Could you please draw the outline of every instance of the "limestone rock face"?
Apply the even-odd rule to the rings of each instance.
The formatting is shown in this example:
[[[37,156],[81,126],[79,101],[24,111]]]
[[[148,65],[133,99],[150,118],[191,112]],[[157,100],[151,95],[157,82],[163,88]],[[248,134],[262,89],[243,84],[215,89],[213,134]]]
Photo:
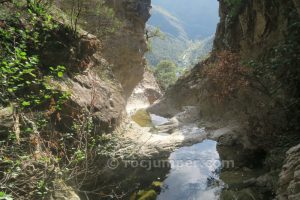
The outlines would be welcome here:
[[[138,83],[143,79],[144,69],[146,62],[143,54],[147,51],[147,47],[144,35],[145,33],[145,26],[146,22],[150,16],[151,0],[113,0],[107,2],[115,11],[118,18],[121,19],[122,27],[111,37],[104,41],[103,46],[104,51],[103,52],[104,57],[107,61],[113,65],[112,68],[114,73],[119,81],[121,82],[126,98],[129,98],[132,92]]]
[[[13,113],[13,109],[8,107],[9,108],[0,108],[0,139],[2,139],[6,138],[9,132],[13,126],[14,124]]]
[[[167,90],[164,96],[160,100],[160,101],[149,107],[148,110],[151,113],[166,117],[173,117],[178,113],[184,110],[184,107],[189,106],[198,106],[200,102],[199,99],[202,94],[202,90],[203,80],[199,79],[198,74],[200,70],[201,66],[197,65],[194,69],[192,69],[190,73],[183,77],[178,80],[174,86]]]
[[[59,123],[63,129],[69,129],[72,125],[72,121],[84,114],[89,113],[92,117],[97,133],[113,130],[115,128],[120,124],[125,112],[125,102],[123,90],[120,83],[115,77],[111,69],[111,65],[102,57],[102,46],[100,41],[93,35],[82,31],[80,37],[71,43],[61,48],[56,47],[56,51],[45,51],[43,57],[46,66],[53,65],[64,65],[67,69],[68,73],[66,73],[64,78],[60,81],[53,81],[53,84],[59,89],[70,93],[71,97],[69,101],[65,105],[62,111],[62,118]]]
[[[296,200],[300,199],[300,144],[298,145],[293,147],[287,151],[286,155],[286,159],[281,172],[279,176],[279,182],[277,191],[277,195],[276,199],[279,200]]]
[[[56,180],[54,183],[54,191],[49,198],[49,200],[80,200],[80,198],[74,191],[71,187],[67,186],[64,182],[60,180]]]
[[[156,101],[162,96],[162,92],[158,85],[154,76],[152,72],[148,70],[145,70],[145,72],[143,76],[143,80],[136,86],[132,94],[128,100],[126,110],[127,108],[127,113],[129,113],[130,114],[139,109],[146,108],[151,105]]]
[[[146,62],[144,58],[144,54],[147,50],[147,47],[144,35],[145,33],[145,26],[146,22],[150,16],[151,0],[104,0],[100,1],[94,0],[84,4],[83,12],[78,22],[80,26],[90,33],[97,36],[101,41],[101,56],[108,61],[115,76],[122,86],[126,99],[130,96],[133,90],[142,79]],[[65,1],[57,0],[57,5],[67,12],[72,12],[72,1]],[[108,16],[103,16],[97,12],[102,12],[96,9],[100,6],[106,6],[111,9],[107,15]]]
[[[224,0],[220,0],[220,22],[217,28],[216,37],[214,43],[214,50],[217,51],[228,49],[232,50],[239,51],[244,58],[256,57],[262,54],[265,50],[267,48],[271,47],[283,38],[287,30],[287,25],[288,19],[285,14],[287,5],[289,2],[280,1],[276,3],[266,0],[262,1],[261,0],[241,1],[240,5],[237,5],[236,11],[231,11],[232,9],[226,4]]]
[[[197,64],[191,71],[190,73],[179,79],[175,85],[168,90],[160,102],[152,106],[149,111],[159,115],[172,116],[181,111],[184,106],[196,106],[203,107],[203,100],[207,95],[206,88],[202,86],[205,81],[201,75],[203,65],[214,61],[214,54],[225,50],[229,50],[237,53],[241,56],[242,60],[249,60],[261,56],[265,52],[279,43],[284,39],[288,26],[288,17],[286,14],[289,8],[297,5],[292,0],[286,1],[279,1],[275,3],[267,0],[257,0],[241,1],[240,5],[237,6],[236,10],[232,10],[225,2],[225,0],[219,0],[220,4],[220,8],[219,12],[220,18],[220,22],[217,28],[213,51],[211,58],[204,63]]]
[[[103,80],[95,73],[91,72],[87,72],[87,74],[77,75],[71,79],[65,80],[68,82],[67,86],[68,90],[72,92],[70,103],[66,104],[67,109],[66,110],[75,112],[79,110],[80,111],[85,111],[91,112],[93,119],[93,123],[96,130],[100,132],[112,130],[118,126],[121,122],[124,111],[125,105],[125,101],[122,95],[122,91],[120,85],[108,83]]]

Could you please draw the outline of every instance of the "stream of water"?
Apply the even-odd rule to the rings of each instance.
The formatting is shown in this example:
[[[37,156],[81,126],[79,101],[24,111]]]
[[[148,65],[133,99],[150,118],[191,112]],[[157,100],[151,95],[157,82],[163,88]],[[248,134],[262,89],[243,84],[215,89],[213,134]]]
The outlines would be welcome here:
[[[235,159],[238,154],[238,150],[234,147],[224,147],[220,149],[216,141],[206,139],[206,140],[196,144],[179,148],[168,155],[162,155],[152,159],[146,160],[136,159],[138,160],[121,160],[117,168],[107,169],[107,163],[101,163],[105,166],[99,166],[100,172],[104,172],[95,177],[95,182],[91,185],[85,186],[90,190],[101,191],[101,199],[115,199],[111,194],[118,195],[118,199],[139,200],[215,200],[220,199],[224,200],[241,199],[239,198],[250,200],[256,199],[256,187],[251,188],[243,186],[245,180],[259,176],[261,172],[249,169],[240,169],[234,168],[231,170],[221,169],[221,164],[224,160],[221,161],[220,157],[230,158]],[[172,120],[151,114],[151,122],[155,128],[168,123]],[[180,127],[180,131],[192,133],[194,129],[199,130],[196,124],[184,124]],[[99,200],[99,193],[91,194],[86,198],[82,197],[89,200]],[[258,199],[270,199],[267,194]],[[154,133],[152,134],[162,134],[169,135],[169,133]],[[161,161],[164,165],[155,165]],[[202,134],[197,130],[195,134]],[[147,164],[146,166],[141,164]]]
[[[209,200],[219,199],[220,194],[222,187],[221,181],[219,179],[220,164],[220,160],[219,155],[216,148],[217,142],[209,140],[206,140],[201,143],[188,147],[184,147],[177,150],[170,155],[169,160],[171,164],[171,169],[167,177],[163,182],[163,186],[162,191],[159,195],[157,199],[160,200],[188,200],[211,199]]]

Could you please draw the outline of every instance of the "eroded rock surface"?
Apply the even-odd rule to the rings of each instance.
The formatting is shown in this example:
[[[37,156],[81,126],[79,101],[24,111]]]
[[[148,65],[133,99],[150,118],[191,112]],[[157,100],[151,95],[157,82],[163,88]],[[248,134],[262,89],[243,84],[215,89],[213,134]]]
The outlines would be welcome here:
[[[144,35],[146,21],[148,20],[150,16],[151,0],[114,0],[106,2],[115,10],[117,16],[122,22],[122,27],[114,34],[105,40],[103,44],[104,50],[103,52],[104,58],[108,60],[108,62],[112,64],[113,71],[117,78],[121,83],[123,87],[126,98],[129,98],[132,92],[138,83],[142,80],[146,63],[144,56],[144,54],[147,50],[147,47]]]
[[[177,148],[185,146],[188,146],[199,143],[206,139],[218,140],[222,136],[232,133],[232,131],[238,128],[238,125],[233,123],[227,126],[221,126],[210,129],[205,128],[205,125],[199,125],[197,120],[199,120],[197,114],[195,110],[191,108],[187,108],[186,110],[178,114],[172,118],[161,124],[152,128],[150,127],[139,127],[136,123],[132,122],[125,124],[123,128],[125,133],[118,136],[120,137],[119,141],[122,141],[120,145],[121,146],[120,151],[127,155],[134,156],[139,158],[144,157],[150,158],[161,157],[166,157]]]
[[[214,106],[205,101],[205,100],[209,101],[204,79],[202,74],[203,66],[214,62],[214,54],[226,50],[237,52],[245,60],[249,60],[260,56],[269,49],[273,47],[285,39],[284,37],[288,30],[288,18],[286,15],[290,8],[291,1],[287,2],[276,2],[256,0],[246,1],[240,1],[237,5],[237,11],[231,8],[227,5],[225,0],[220,0],[220,22],[218,25],[214,42],[214,46],[213,55],[206,62],[197,64],[189,73],[179,79],[174,86],[167,90],[166,93],[160,102],[152,106],[148,109],[150,112],[165,116],[174,116],[176,113],[181,112],[184,106],[198,106],[201,110],[205,105]],[[216,117],[219,113],[214,113]],[[296,6],[297,2],[292,4]]]
[[[101,43],[96,36],[83,31],[81,31],[81,37],[80,37],[71,43],[63,46],[53,51],[48,50],[43,53],[43,60],[45,60],[45,65],[64,65],[67,69],[64,79],[57,81],[53,80],[52,83],[58,90],[62,90],[68,92],[71,96],[70,100],[65,104],[59,124],[63,127],[69,129],[72,125],[72,121],[80,116],[80,115],[89,113],[93,118],[94,125],[97,132],[111,131],[119,125],[125,113],[125,104],[124,92],[120,83],[115,77],[111,69],[111,65],[102,57],[102,47]]]
[[[8,108],[0,108],[0,139],[4,139],[8,136],[9,132],[13,126],[14,125],[13,110],[11,107],[6,107]]]
[[[298,145],[293,147],[287,151],[286,155],[286,159],[283,166],[282,170],[279,176],[279,182],[276,199],[279,200],[296,200],[300,199],[300,144]]]
[[[148,70],[145,70],[145,72],[143,76],[143,80],[136,86],[132,94],[128,100],[126,109],[128,114],[132,114],[134,112],[138,109],[141,109],[146,108],[151,105],[156,101],[162,96],[162,92],[152,72]]]

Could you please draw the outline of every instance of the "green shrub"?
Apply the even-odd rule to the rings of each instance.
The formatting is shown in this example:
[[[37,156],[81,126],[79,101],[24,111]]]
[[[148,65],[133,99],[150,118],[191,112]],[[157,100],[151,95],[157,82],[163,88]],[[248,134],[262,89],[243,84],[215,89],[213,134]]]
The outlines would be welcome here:
[[[177,67],[172,61],[164,60],[165,61],[161,61],[155,68],[154,71],[154,75],[156,78],[158,83],[162,90],[166,90],[169,86],[175,83],[177,79]]]
[[[45,43],[50,38],[52,33],[57,29],[58,25],[53,21],[51,16],[46,12],[44,7],[34,1],[27,1],[27,4],[14,1],[11,3],[16,14],[7,15],[4,21],[6,22],[0,28],[0,97],[0,104],[6,106],[11,103],[18,105],[23,108],[39,106],[53,98],[58,102],[68,96],[61,93],[51,86],[47,81],[56,78],[62,78],[65,70],[64,66],[49,67],[47,70],[41,67],[39,56],[34,52],[39,52]]]

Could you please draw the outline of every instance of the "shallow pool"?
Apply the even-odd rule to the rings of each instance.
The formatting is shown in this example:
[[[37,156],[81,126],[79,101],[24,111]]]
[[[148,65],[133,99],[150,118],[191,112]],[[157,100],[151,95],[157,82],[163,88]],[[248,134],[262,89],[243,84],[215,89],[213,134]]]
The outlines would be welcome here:
[[[188,147],[184,147],[177,150],[170,155],[169,160],[171,164],[171,169],[167,177],[163,182],[163,187],[161,192],[158,196],[157,200],[193,200],[208,199],[210,200],[219,199],[220,193],[222,189],[222,184],[219,178],[220,164],[220,160],[219,155],[216,148],[217,142],[209,140],[206,140],[201,143]]]

